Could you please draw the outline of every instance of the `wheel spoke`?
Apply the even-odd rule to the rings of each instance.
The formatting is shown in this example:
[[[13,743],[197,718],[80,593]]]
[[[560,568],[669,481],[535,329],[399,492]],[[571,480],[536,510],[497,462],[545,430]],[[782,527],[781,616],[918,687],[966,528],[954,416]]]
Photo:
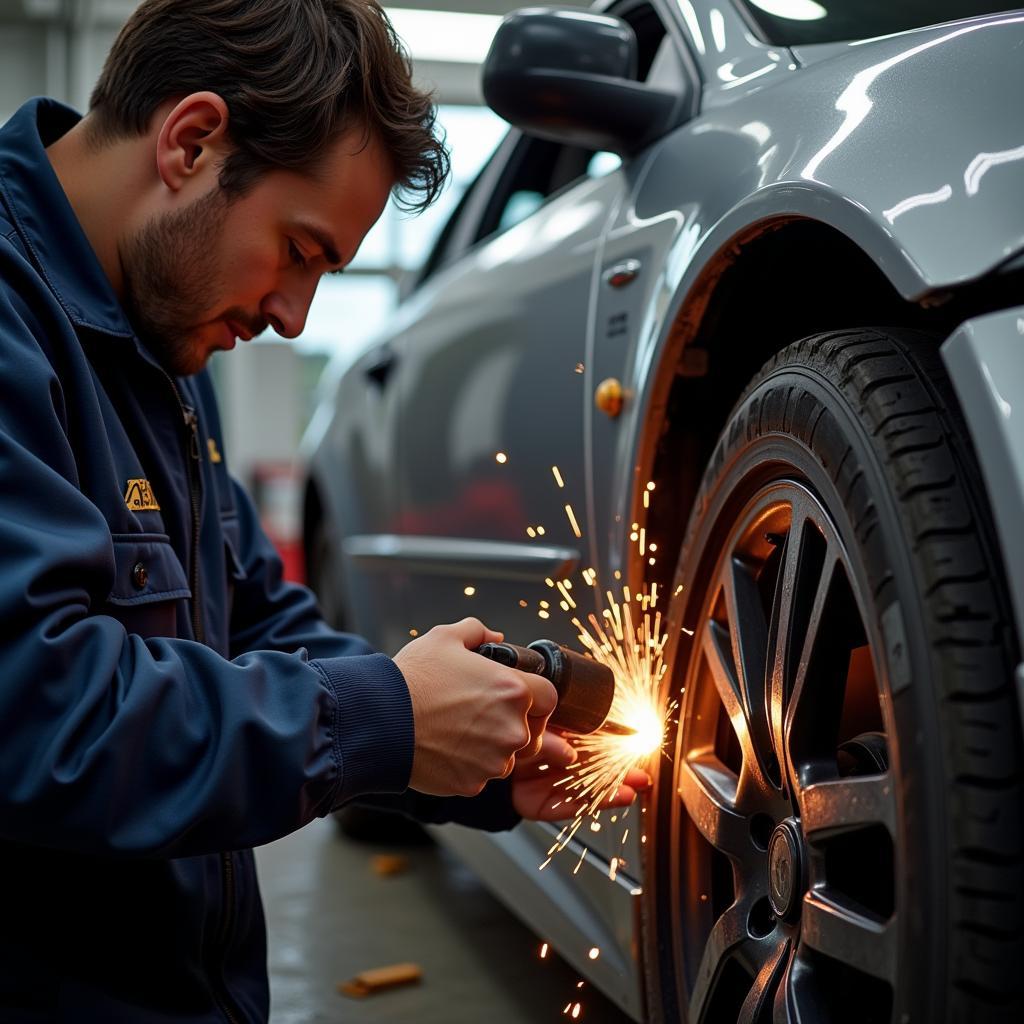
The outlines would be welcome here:
[[[695,1022],[702,1022],[710,1005],[717,980],[726,961],[749,938],[746,928],[747,907],[739,903],[733,903],[718,920],[712,929],[705,946],[691,994],[688,1020]]]
[[[838,552],[830,546],[826,552],[809,611],[795,666],[794,679],[783,726],[788,768],[794,790],[798,791],[812,779],[805,777],[804,769],[817,762],[834,763],[834,752],[845,690],[845,681],[854,630],[860,630],[860,620]]]
[[[712,620],[708,620],[703,637],[703,653],[717,691],[739,742],[745,768],[752,766],[755,773],[757,763],[739,687],[728,630]]]
[[[746,853],[751,847],[747,818],[735,810],[737,778],[711,754],[690,760],[684,759],[678,772],[678,792],[689,816],[703,837],[716,849],[737,857]]]
[[[802,910],[802,941],[809,947],[864,973],[890,982],[894,982],[895,940],[895,917],[887,922],[865,912],[861,912],[828,897],[819,891],[811,891],[804,895]]]
[[[785,708],[793,688],[792,679],[794,664],[802,649],[807,620],[820,584],[826,542],[808,518],[805,503],[795,497],[791,506],[791,520],[774,595],[770,632],[772,645],[769,672],[769,721],[773,746],[780,766],[787,764],[784,737]]]
[[[800,813],[803,830],[811,842],[820,841],[839,833],[878,824],[885,825],[891,837],[895,838],[895,809],[891,775],[887,773],[870,776],[854,776],[815,783],[804,789],[800,795]]]
[[[754,1024],[761,1019],[764,1009],[773,1002],[773,997],[777,990],[779,982],[785,971],[789,958],[791,946],[789,940],[782,940],[772,951],[756,976],[754,983],[747,995],[738,1015],[737,1024]]]
[[[811,971],[800,956],[798,949],[794,951],[785,967],[783,975],[776,990],[773,1005],[772,1024],[815,1024],[825,1018],[825,1012],[814,997],[811,981]]]
[[[768,627],[755,577],[746,564],[741,559],[732,557],[727,564],[723,588],[738,689],[747,726],[750,730],[753,747],[758,756],[759,768],[768,768],[773,759],[767,707],[766,676],[768,641]]]

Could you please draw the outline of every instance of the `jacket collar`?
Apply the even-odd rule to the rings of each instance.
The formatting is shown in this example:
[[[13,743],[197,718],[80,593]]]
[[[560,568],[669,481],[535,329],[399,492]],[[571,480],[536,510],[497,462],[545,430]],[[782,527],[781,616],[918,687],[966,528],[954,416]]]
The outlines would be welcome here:
[[[123,337],[135,335],[112,287],[80,225],[47,156],[44,148],[71,129],[81,118],[76,111],[50,98],[36,98],[24,104],[0,130],[0,195],[33,263],[75,326]]]

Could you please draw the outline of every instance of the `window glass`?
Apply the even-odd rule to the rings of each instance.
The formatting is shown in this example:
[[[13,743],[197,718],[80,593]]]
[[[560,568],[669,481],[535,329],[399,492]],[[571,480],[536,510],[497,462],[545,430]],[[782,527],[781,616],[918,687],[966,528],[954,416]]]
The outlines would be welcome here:
[[[796,45],[859,39],[888,34],[942,22],[1014,9],[1013,3],[976,0],[819,0],[743,0],[743,4],[768,41],[778,45]]]
[[[499,232],[507,230],[524,220],[543,205],[545,197],[541,192],[533,190],[517,190],[511,194],[501,214],[497,230]]]

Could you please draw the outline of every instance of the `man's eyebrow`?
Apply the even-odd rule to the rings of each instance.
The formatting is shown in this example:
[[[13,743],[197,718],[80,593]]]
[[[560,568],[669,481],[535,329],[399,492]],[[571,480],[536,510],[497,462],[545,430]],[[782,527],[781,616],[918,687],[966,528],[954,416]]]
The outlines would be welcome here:
[[[297,225],[310,236],[322,249],[326,260],[331,264],[339,266],[343,263],[336,243],[331,235],[317,226],[303,221]]]

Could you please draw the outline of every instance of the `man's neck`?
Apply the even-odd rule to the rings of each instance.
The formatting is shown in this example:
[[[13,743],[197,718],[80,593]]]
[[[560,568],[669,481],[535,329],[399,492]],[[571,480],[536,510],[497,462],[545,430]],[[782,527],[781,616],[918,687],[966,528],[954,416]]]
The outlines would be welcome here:
[[[128,222],[128,213],[137,194],[131,181],[126,179],[126,169],[137,165],[137,160],[132,160],[126,150],[134,144],[132,140],[120,141],[98,147],[90,143],[87,134],[87,126],[84,120],[47,147],[46,151],[54,171],[81,226],[113,288],[119,298],[123,298],[124,276],[119,253],[119,242]]]

